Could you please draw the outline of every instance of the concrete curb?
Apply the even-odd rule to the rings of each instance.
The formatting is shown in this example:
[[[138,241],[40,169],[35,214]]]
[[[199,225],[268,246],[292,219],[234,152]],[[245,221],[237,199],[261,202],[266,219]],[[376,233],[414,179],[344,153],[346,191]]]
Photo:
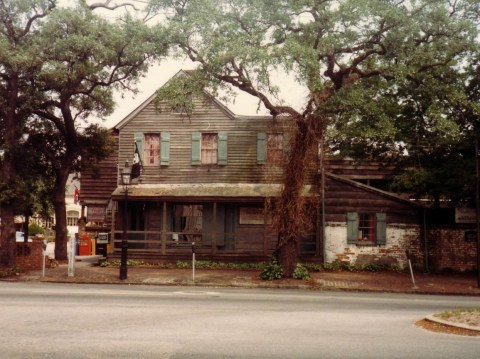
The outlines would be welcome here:
[[[478,326],[473,326],[465,324],[457,323],[446,320],[441,319],[437,317],[434,315],[427,315],[425,318],[426,320],[449,326],[480,332],[480,327]]]

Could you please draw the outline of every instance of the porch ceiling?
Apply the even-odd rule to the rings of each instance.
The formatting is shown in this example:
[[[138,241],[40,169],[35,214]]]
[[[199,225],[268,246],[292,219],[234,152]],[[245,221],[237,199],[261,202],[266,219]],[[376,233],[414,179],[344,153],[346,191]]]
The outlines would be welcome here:
[[[129,187],[128,194],[130,198],[147,198],[151,197],[176,198],[220,198],[224,199],[231,198],[261,198],[274,197],[279,195],[283,185],[279,184],[246,184],[240,183],[236,184],[228,183],[214,183],[212,184],[147,184],[133,185]],[[124,195],[124,189],[120,186],[115,189],[112,195],[113,199],[123,199]],[[309,197],[316,195],[314,186],[309,185],[304,187],[304,195]]]

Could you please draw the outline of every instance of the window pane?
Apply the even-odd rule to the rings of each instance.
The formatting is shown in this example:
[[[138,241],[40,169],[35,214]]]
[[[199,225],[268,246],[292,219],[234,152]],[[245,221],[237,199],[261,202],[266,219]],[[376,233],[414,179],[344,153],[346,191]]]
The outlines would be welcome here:
[[[360,214],[359,216],[358,239],[364,241],[375,241],[375,215],[373,214]]]
[[[267,162],[271,164],[281,164],[283,161],[283,134],[267,134]]]
[[[202,133],[202,164],[217,164],[218,144],[218,134],[214,133]]]
[[[160,158],[160,134],[145,134],[144,155],[144,165],[149,166],[158,165]]]

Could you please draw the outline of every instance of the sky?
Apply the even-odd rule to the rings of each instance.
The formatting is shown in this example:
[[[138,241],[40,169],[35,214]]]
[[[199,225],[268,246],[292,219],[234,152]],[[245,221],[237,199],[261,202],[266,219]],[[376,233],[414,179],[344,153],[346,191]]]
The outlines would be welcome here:
[[[160,63],[152,66],[144,78],[139,81],[136,88],[139,92],[135,95],[130,92],[116,93],[115,98],[116,105],[113,113],[104,119],[101,123],[104,127],[111,128],[121,121],[153,94],[158,89],[180,70],[191,70],[197,68],[190,60],[166,59]],[[283,104],[291,106],[297,110],[301,110],[301,106],[305,104],[306,93],[304,88],[300,87],[293,79],[281,74],[272,74],[272,82],[280,87],[280,98]],[[238,115],[269,115],[263,106],[259,108],[259,104],[258,99],[250,95],[239,91],[234,100],[224,104],[234,113]],[[125,11],[121,9],[114,12],[103,10],[97,10],[101,15],[115,22],[120,12]],[[73,6],[74,3],[70,0],[58,0],[60,6]],[[148,2],[145,0],[130,0],[134,2],[136,7],[141,8]],[[100,1],[94,0],[86,0],[90,4]],[[88,122],[98,122],[98,119],[92,119]]]

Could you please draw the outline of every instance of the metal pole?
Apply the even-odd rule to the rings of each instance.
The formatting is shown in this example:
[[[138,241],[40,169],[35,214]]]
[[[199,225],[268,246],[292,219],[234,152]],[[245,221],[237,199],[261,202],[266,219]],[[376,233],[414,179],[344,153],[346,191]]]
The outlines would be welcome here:
[[[195,242],[192,242],[192,281],[195,282]]]
[[[128,189],[129,188],[125,187],[124,213],[123,216],[123,233],[121,245],[121,258],[120,271],[119,280],[123,280],[127,279],[127,253],[128,249],[127,230],[127,213],[128,193]]]
[[[413,271],[412,265],[411,262],[411,255],[409,250],[408,249],[405,251],[408,263],[411,276],[413,287],[415,289],[417,288],[415,282]]]
[[[413,271],[411,263],[411,261],[409,258],[408,261],[411,277],[414,290],[415,289],[417,288],[415,282]]]

